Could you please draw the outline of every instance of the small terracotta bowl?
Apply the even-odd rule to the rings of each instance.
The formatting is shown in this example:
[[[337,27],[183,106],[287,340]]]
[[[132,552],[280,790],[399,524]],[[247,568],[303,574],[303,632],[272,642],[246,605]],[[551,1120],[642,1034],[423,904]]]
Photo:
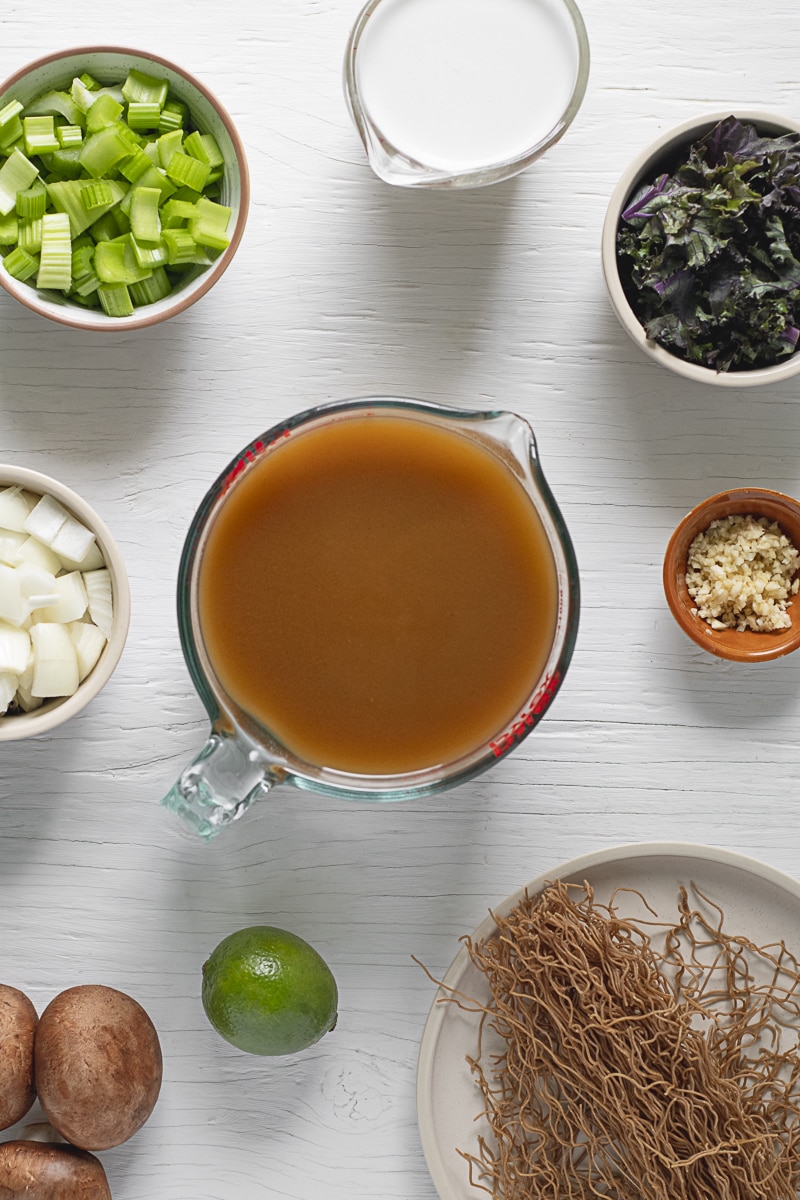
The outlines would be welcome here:
[[[623,328],[637,346],[654,361],[686,379],[716,386],[741,388],[782,382],[800,372],[800,350],[770,366],[748,370],[720,372],[700,364],[688,362],[647,337],[637,315],[629,301],[620,276],[617,249],[617,234],[621,216],[631,197],[641,185],[658,177],[661,172],[674,170],[680,161],[679,156],[723,119],[732,115],[744,123],[753,124],[764,137],[800,132],[800,123],[788,118],[760,111],[738,110],[713,113],[688,120],[663,134],[637,154],[623,173],[609,201],[602,233],[601,254],[603,272],[612,307]]]
[[[111,677],[120,659],[127,637],[130,618],[130,590],[127,572],[122,555],[109,529],[90,505],[64,484],[38,471],[2,464],[0,468],[0,489],[16,485],[38,496],[47,494],[53,497],[85,526],[93,532],[111,578],[113,614],[111,634],[96,664],[71,697],[49,701],[31,712],[0,715],[0,742],[18,740],[49,732],[80,712],[94,699]]]
[[[707,529],[713,520],[732,515],[764,517],[777,522],[783,532],[796,547],[800,549],[800,503],[791,497],[775,491],[753,487],[744,487],[718,493],[699,504],[681,521],[670,538],[664,558],[663,583],[668,604],[679,626],[695,643],[716,656],[738,662],[759,662],[778,658],[800,647],[800,597],[796,598],[788,610],[793,623],[784,630],[761,633],[751,631],[715,630],[694,611],[695,603],[689,594],[685,577],[689,547],[697,535]]]
[[[31,62],[0,84],[0,109],[12,99],[27,105],[48,91],[68,89],[74,77],[88,71],[104,86],[123,82],[130,67],[169,81],[171,94],[188,106],[194,127],[213,135],[225,160],[219,202],[232,209],[228,231],[231,241],[209,267],[196,267],[165,299],[135,309],[130,317],[109,317],[101,310],[89,309],[60,296],[58,292],[38,290],[28,282],[20,282],[7,273],[0,259],[0,285],[29,309],[64,325],[94,331],[123,331],[151,326],[185,310],[211,289],[231,263],[244,231],[249,202],[249,174],[243,145],[230,117],[216,98],[198,79],[168,60],[151,53],[115,46],[88,46],[65,50]]]

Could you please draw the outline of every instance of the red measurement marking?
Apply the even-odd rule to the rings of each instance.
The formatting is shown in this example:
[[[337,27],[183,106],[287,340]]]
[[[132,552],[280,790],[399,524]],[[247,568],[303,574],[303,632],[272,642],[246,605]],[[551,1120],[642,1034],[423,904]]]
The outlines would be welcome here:
[[[265,443],[260,440],[256,441],[234,465],[225,477],[221,490],[222,496],[226,493],[238,477],[248,466],[256,461],[266,450],[282,440],[290,436],[291,430],[285,429],[273,438],[269,443]]]
[[[546,677],[542,685],[535,694],[530,704],[517,720],[499,738],[489,743],[491,750],[496,758],[502,757],[508,751],[532,729],[551,702],[556,692],[561,679],[560,672],[556,672]]]

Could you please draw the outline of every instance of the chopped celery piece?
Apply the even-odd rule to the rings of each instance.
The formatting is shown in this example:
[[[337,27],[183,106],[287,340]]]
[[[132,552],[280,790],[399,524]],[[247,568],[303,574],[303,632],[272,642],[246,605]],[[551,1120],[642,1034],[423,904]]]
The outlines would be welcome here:
[[[42,219],[42,247],[36,287],[47,288],[68,289],[71,284],[71,267],[72,261],[69,217],[64,213],[46,213]]]
[[[0,216],[0,246],[12,246],[17,244],[19,231],[19,226],[16,213],[13,212],[5,216]]]
[[[41,182],[37,181],[28,189],[18,192],[16,198],[16,212],[19,217],[28,219],[39,218],[44,215],[47,205],[47,191]]]
[[[83,140],[83,132],[79,125],[65,125],[56,127],[56,134],[62,149],[79,148]]]
[[[131,203],[129,213],[131,232],[138,242],[154,243],[159,241],[161,233],[161,226],[159,214],[159,205],[161,194],[159,189],[138,186],[131,189]]]
[[[0,111],[0,131],[5,130],[11,122],[23,112],[23,106],[20,101],[12,100],[7,103]]]
[[[183,129],[183,115],[179,112],[175,111],[168,104],[162,109],[158,127],[158,132],[163,134]]]
[[[83,79],[77,77],[72,80],[70,95],[73,103],[78,112],[85,115],[94,102],[96,97],[92,90],[87,87]]]
[[[130,237],[126,235],[116,240],[99,243],[95,251],[94,270],[103,284],[129,284],[138,282],[148,277],[151,269],[138,266]]]
[[[86,113],[86,125],[87,135],[95,133],[115,123],[123,112],[123,106],[116,101],[112,95],[107,93],[99,95]]]
[[[215,139],[212,135],[194,131],[184,139],[184,147],[187,154],[207,163],[211,168],[221,167],[224,163],[224,158]]]
[[[94,215],[94,210],[101,208],[107,209],[114,201],[114,196],[109,181],[101,180],[95,180],[83,187],[80,196],[81,203],[88,212]]]
[[[96,242],[111,240],[119,236],[119,230],[110,211],[101,217],[89,227],[88,232]]]
[[[188,105],[182,101],[178,100],[173,96],[170,96],[163,106],[164,111],[173,113],[180,118],[181,123],[184,127],[189,123],[190,117],[190,113]]]
[[[84,86],[91,91],[99,91],[101,87],[101,83],[88,72],[84,72],[78,77]]]
[[[163,230],[162,238],[167,247],[168,253],[168,262],[169,266],[191,264],[197,261],[198,246],[188,230],[178,229]]]
[[[83,169],[80,160],[80,147],[71,147],[66,149],[61,148],[48,155],[42,155],[42,161],[55,177],[62,179],[79,179],[83,174]]]
[[[72,271],[73,279],[77,280],[93,271],[93,265],[95,248],[90,238],[73,240],[72,247]]]
[[[139,306],[153,303],[168,296],[173,288],[163,267],[157,267],[149,278],[130,285],[129,290],[131,298],[135,305]]]
[[[22,104],[17,101],[11,101],[0,110],[0,149],[8,147],[21,138],[23,133],[23,128],[19,113],[23,111]]]
[[[0,169],[0,215],[6,215],[15,209],[17,193],[29,188],[38,175],[38,168],[28,160],[20,150],[15,149]]]
[[[39,264],[39,258],[31,255],[19,247],[15,247],[3,260],[3,264],[7,272],[13,277],[21,282],[25,282],[38,272]]]
[[[84,123],[83,113],[66,91],[50,91],[25,107],[25,116],[29,117],[47,115],[64,117],[69,125],[80,126]]]
[[[21,118],[17,117],[9,125],[5,131],[0,130],[0,154],[8,156],[16,146],[22,150],[24,146],[22,123]]]
[[[126,196],[121,203],[112,209],[109,214],[116,225],[117,231],[117,236],[129,233],[131,228],[129,218],[127,212],[123,211],[123,204]]]
[[[226,233],[232,210],[228,207],[218,204],[211,200],[201,197],[195,206],[195,215],[189,219],[189,231],[197,244],[213,249],[222,250],[228,246],[230,240]]]
[[[150,269],[166,265],[170,259],[166,243],[160,238],[158,242],[145,245],[141,245],[132,231],[131,236],[131,243],[138,265],[143,268]]]
[[[96,291],[104,312],[111,317],[121,317],[133,315],[134,307],[127,286],[123,283],[102,283]]]
[[[101,210],[96,209],[88,212],[83,204],[81,196],[84,189],[92,183],[88,180],[67,180],[66,181],[47,183],[47,189],[51,202],[56,210],[68,214],[72,236],[76,237],[95,224],[103,214]],[[120,202],[127,191],[127,185],[114,179],[107,181],[112,193],[112,202],[107,206],[108,210]]]
[[[122,94],[129,105],[138,103],[155,104],[162,108],[167,101],[168,93],[168,81],[147,74],[136,69],[130,69],[127,77],[122,87]]]
[[[149,155],[142,148],[138,148],[127,161],[120,166],[120,174],[126,178],[130,183],[136,183],[140,177],[152,168],[153,164]]]
[[[32,255],[39,253],[42,246],[43,218],[37,218],[20,220],[19,227],[18,243],[23,250]]]
[[[183,134],[182,129],[177,129],[169,133],[165,134],[158,138],[157,143],[159,159],[159,163],[162,168],[166,168],[173,153],[181,150],[183,141]]]
[[[114,125],[110,125],[87,137],[80,151],[80,161],[87,173],[96,179],[108,175],[117,164],[130,157],[131,153],[130,147]]]
[[[153,188],[158,189],[161,195],[161,202],[169,198],[176,190],[175,186],[161,169],[152,165],[149,170],[136,179],[136,187]]]
[[[163,206],[161,213],[162,222],[166,227],[175,228],[188,221],[196,215],[196,202],[191,202],[172,197]]]
[[[26,154],[30,156],[54,152],[61,147],[55,132],[54,119],[52,115],[23,117],[23,135]]]
[[[101,286],[101,282],[97,275],[92,270],[76,279],[70,294],[78,296],[83,299],[93,294]]]
[[[128,104],[127,115],[127,122],[130,128],[136,130],[157,130],[160,122],[161,108],[158,103],[132,102]]]
[[[201,193],[206,183],[211,169],[209,165],[178,150],[171,157],[166,169],[167,175],[179,186],[187,186]]]

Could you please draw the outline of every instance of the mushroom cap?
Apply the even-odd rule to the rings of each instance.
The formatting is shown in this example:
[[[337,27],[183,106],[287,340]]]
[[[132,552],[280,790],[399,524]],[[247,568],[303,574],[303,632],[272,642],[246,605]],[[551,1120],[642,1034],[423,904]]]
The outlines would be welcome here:
[[[0,984],[0,1044],[2,1051],[0,1058],[0,1129],[6,1129],[22,1118],[31,1107],[36,1097],[34,1078],[34,1038],[38,1020],[37,1013],[30,999],[22,992],[12,986]]]
[[[49,1121],[63,1138],[84,1150],[103,1150],[127,1141],[147,1121],[158,1098],[162,1079],[162,1054],[156,1029],[142,1006],[129,995],[102,985],[81,985],[62,992],[52,1000],[40,1017],[34,1045],[34,1063],[39,1101]]]
[[[21,1196],[28,1200],[113,1200],[103,1166],[94,1155],[69,1145],[23,1140],[15,1140],[0,1144],[0,1200],[18,1200]]]

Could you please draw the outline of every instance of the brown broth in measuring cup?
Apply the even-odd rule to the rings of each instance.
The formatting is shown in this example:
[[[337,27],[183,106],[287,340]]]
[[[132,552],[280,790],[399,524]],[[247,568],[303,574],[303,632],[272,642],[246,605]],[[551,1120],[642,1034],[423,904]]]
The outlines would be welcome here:
[[[508,724],[530,696],[553,644],[558,608],[557,570],[543,525],[523,485],[497,454],[474,438],[411,417],[356,415],[292,434],[277,449],[248,467],[230,490],[214,518],[201,556],[198,578],[198,619],[207,656],[222,691],[298,758],[319,767],[366,775],[406,773],[451,762],[485,744]]]

